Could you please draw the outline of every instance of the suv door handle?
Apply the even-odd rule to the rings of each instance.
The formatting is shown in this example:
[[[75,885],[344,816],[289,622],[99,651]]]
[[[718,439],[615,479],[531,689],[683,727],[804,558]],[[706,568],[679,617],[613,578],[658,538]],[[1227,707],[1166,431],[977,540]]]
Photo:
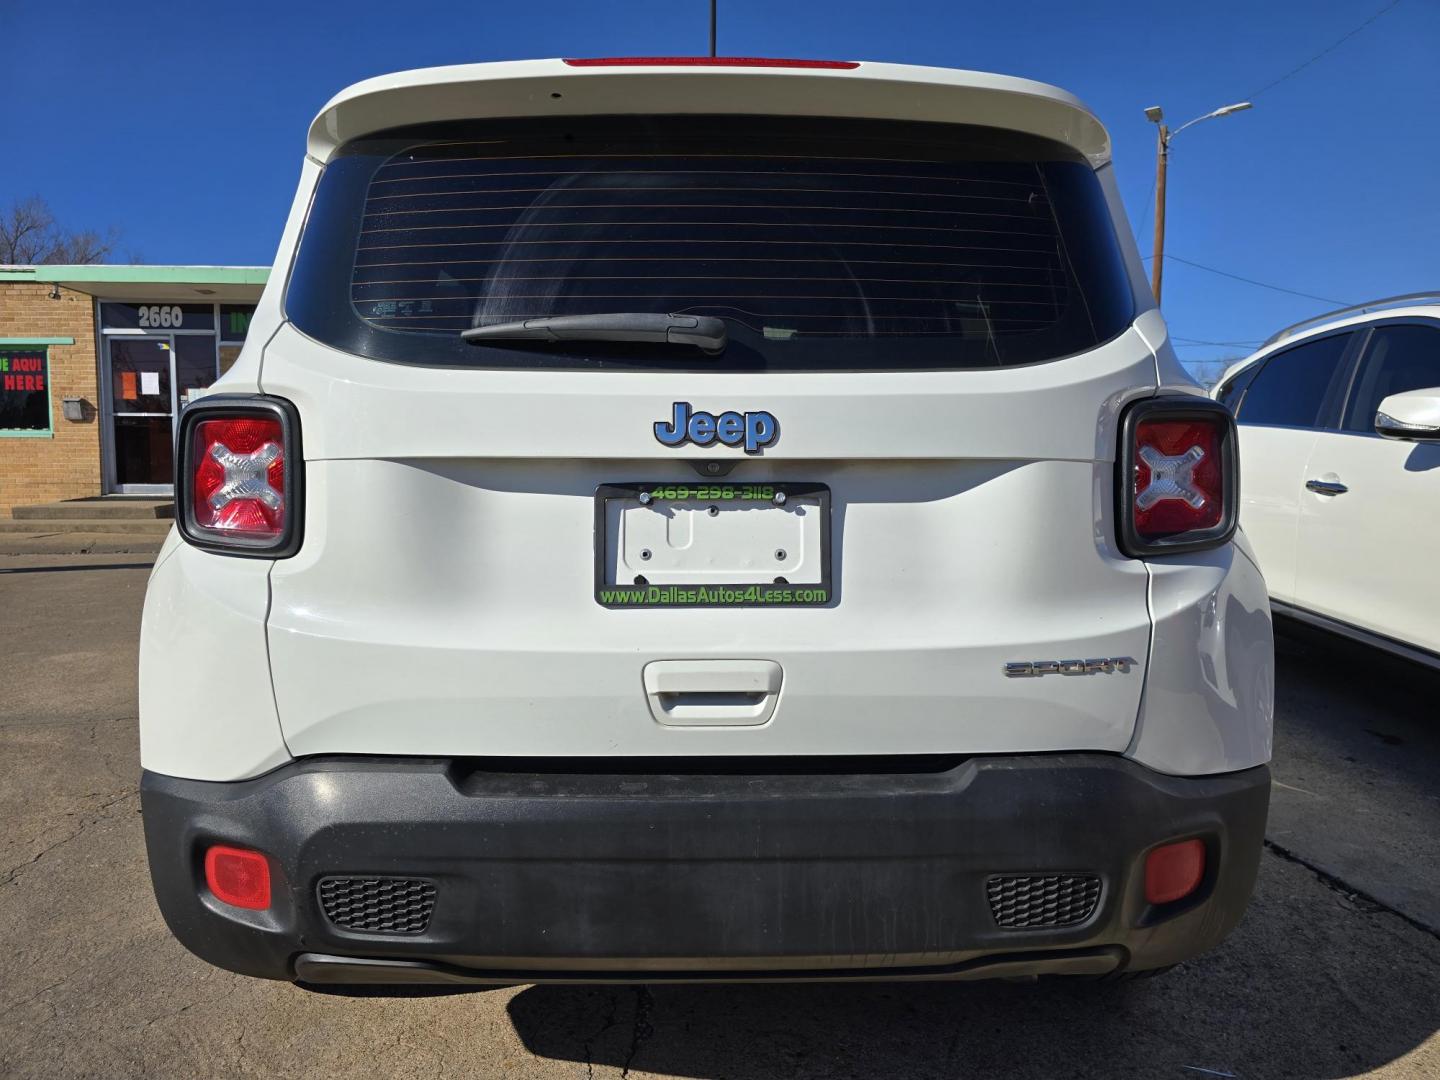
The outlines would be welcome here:
[[[1348,492],[1348,487],[1342,483],[1312,479],[1305,483],[1306,489],[1317,494],[1329,496],[1336,496]]]
[[[782,667],[773,660],[660,660],[647,663],[642,674],[644,688],[654,720],[665,726],[756,726],[766,724],[774,714],[783,679]]]

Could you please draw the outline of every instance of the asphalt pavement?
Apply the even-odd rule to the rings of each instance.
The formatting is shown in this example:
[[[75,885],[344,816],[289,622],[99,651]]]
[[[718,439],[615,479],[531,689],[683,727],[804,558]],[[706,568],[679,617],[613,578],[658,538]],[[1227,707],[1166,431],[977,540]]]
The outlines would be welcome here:
[[[726,987],[527,988],[460,994],[325,994],[229,975],[194,958],[169,936],[150,895],[139,816],[135,673],[139,612],[149,565],[145,555],[0,556],[0,1076],[9,1077],[533,1077],[1171,1077],[1440,1078],[1440,676],[1316,634],[1286,631],[1279,642],[1275,787],[1269,839],[1256,896],[1241,926],[1220,948],[1158,979],[1120,986],[1087,982]]]

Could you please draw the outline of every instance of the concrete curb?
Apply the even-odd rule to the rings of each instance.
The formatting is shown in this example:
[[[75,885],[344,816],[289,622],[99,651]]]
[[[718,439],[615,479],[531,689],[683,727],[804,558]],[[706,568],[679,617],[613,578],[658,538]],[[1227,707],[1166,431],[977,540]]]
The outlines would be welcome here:
[[[38,530],[32,534],[0,534],[0,558],[9,556],[93,554],[138,554],[153,558],[160,551],[164,537],[137,537],[120,534],[97,534],[50,532]]]

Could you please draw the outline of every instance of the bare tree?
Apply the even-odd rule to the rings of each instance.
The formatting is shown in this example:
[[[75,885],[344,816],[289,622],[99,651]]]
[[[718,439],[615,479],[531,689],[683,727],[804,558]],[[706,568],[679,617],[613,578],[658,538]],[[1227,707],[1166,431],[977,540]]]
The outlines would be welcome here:
[[[115,249],[119,241],[119,231],[112,227],[103,234],[95,230],[68,231],[59,225],[45,200],[38,195],[16,200],[0,214],[0,264],[22,265],[37,264],[91,264],[103,262]]]

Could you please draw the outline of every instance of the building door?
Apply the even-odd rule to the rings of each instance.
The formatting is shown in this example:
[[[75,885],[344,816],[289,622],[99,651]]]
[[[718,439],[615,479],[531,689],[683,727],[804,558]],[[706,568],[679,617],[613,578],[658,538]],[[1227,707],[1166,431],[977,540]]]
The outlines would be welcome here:
[[[175,418],[193,391],[209,386],[216,379],[216,348],[213,336],[177,335],[109,337],[107,387],[110,399],[111,443],[114,478],[110,490],[125,494],[170,495],[173,490],[173,475]]]

